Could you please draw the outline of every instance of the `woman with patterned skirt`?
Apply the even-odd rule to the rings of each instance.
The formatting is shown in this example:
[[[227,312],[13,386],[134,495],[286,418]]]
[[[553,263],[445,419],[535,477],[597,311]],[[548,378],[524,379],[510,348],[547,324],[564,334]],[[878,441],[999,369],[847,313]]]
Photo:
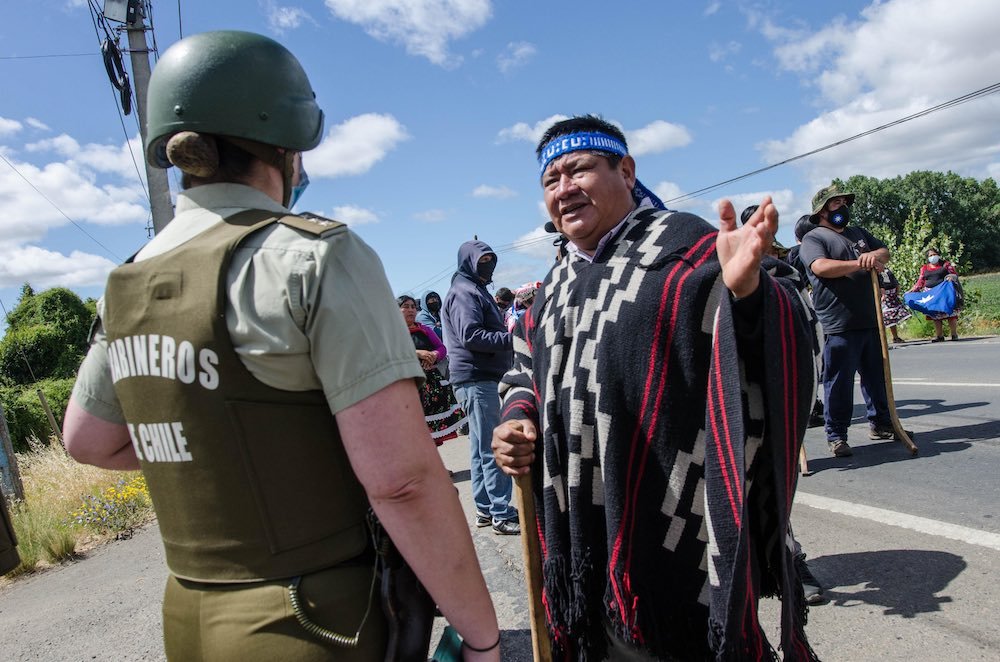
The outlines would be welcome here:
[[[445,379],[437,366],[447,355],[446,348],[431,328],[416,322],[417,306],[414,297],[403,295],[396,299],[414,344],[418,358],[425,373],[425,381],[420,390],[421,402],[427,425],[435,444],[439,446],[445,441],[458,436],[458,430],[466,421],[466,416],[456,400],[449,382]]]
[[[913,316],[900,297],[899,292],[899,284],[896,278],[887,267],[880,278],[881,294],[881,307],[884,325],[890,331],[893,343],[902,343],[906,341],[898,335],[898,325]]]

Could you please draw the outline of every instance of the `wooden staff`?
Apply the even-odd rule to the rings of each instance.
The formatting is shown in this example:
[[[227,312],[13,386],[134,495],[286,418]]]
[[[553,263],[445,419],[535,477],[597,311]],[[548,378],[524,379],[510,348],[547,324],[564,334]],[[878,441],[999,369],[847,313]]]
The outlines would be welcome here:
[[[525,575],[529,599],[529,614],[531,626],[533,656],[534,662],[552,662],[552,655],[542,598],[542,563],[533,491],[530,474],[515,477],[515,485],[519,500],[519,516],[521,531],[522,550],[525,564]]]
[[[886,394],[892,425],[897,439],[914,455],[918,454],[918,449],[902,426],[897,414],[893,392],[891,372],[886,334],[881,306],[881,291],[878,272],[873,268],[870,272],[874,296],[874,302],[881,346],[884,377]]]

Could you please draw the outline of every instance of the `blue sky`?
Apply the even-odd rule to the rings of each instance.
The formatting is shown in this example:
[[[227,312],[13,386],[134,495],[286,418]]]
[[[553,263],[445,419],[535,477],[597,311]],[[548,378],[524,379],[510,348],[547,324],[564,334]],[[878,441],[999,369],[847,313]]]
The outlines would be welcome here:
[[[552,244],[541,236],[545,218],[533,150],[537,135],[557,116],[596,112],[625,129],[643,182],[666,200],[842,139],[997,82],[1000,70],[1000,4],[992,0],[891,0],[880,2],[569,1],[473,0],[179,1],[153,1],[156,45],[161,53],[184,34],[220,29],[243,29],[271,35],[301,59],[327,117],[323,144],[304,158],[312,182],[298,207],[347,221],[380,255],[395,292],[446,291],[459,243],[477,236],[491,244],[500,256],[495,283],[512,287],[543,277],[551,261]],[[0,300],[10,309],[26,280],[37,289],[63,284],[86,296],[99,296],[109,269],[145,243],[148,206],[129,149],[141,160],[135,116],[126,117],[123,131],[84,0],[7,3],[0,31],[0,156]],[[729,196],[739,208],[773,194],[782,215],[778,238],[790,246],[793,221],[806,211],[813,192],[832,178],[862,174],[886,178],[918,169],[952,170],[976,178],[1000,176],[1000,95],[994,94],[788,165],[673,206],[715,220],[717,200]],[[87,53],[77,57],[29,57]]]

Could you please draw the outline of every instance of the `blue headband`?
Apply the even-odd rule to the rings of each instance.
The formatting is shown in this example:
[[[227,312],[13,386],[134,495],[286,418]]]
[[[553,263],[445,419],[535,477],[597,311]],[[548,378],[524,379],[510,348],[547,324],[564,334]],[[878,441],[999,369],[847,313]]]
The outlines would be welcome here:
[[[607,134],[598,132],[577,132],[556,137],[543,148],[539,156],[540,176],[552,161],[567,153],[584,150],[598,150],[624,156],[628,154],[626,145],[621,141]]]
[[[550,163],[565,154],[572,152],[586,150],[594,150],[606,152],[622,157],[628,154],[627,146],[621,141],[607,134],[600,132],[577,132],[559,136],[550,141],[541,151],[538,158],[540,166],[540,177],[544,172]],[[666,209],[665,205],[653,192],[648,189],[637,179],[632,192],[632,196],[638,206],[646,205],[661,209]]]

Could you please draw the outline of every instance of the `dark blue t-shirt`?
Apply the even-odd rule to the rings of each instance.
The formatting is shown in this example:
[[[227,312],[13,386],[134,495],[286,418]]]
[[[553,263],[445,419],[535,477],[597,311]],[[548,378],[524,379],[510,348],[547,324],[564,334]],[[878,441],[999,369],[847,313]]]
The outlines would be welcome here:
[[[837,333],[851,330],[876,328],[875,305],[870,274],[866,271],[860,271],[837,278],[824,278],[816,276],[812,271],[812,262],[821,258],[840,260],[856,260],[861,253],[877,250],[886,246],[863,228],[848,226],[841,234],[827,227],[819,227],[804,236],[799,253],[799,258],[806,267],[809,279],[813,289],[812,295],[814,308],[826,334]]]

